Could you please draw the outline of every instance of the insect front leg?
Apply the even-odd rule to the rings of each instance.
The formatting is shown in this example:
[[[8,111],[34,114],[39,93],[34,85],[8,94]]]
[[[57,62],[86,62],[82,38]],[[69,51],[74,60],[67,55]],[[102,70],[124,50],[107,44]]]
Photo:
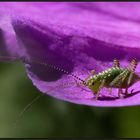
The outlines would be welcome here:
[[[124,97],[122,96],[123,94],[123,91],[120,87],[118,90],[118,97],[121,99]]]
[[[108,89],[110,96],[112,93],[112,88],[110,88]]]
[[[101,87],[102,88],[103,88],[105,83],[105,79],[103,79],[99,87],[97,92],[93,94],[95,94],[95,100],[97,100],[100,94]]]

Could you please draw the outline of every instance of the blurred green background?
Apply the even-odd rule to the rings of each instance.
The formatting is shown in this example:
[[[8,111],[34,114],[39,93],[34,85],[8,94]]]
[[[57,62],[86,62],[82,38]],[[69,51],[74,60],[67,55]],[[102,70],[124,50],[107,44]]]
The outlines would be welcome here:
[[[18,62],[11,63],[7,62],[0,62],[0,137],[13,138],[21,137],[22,138],[55,138],[87,138],[96,137],[101,138],[105,137],[109,138],[116,137],[133,137],[137,138],[140,137],[140,106],[119,108],[101,108],[93,107],[78,105],[58,100],[54,98],[47,96],[43,96],[32,105],[19,119],[15,127],[14,122],[16,121],[19,114],[27,104],[33,100],[37,96],[41,94],[36,87],[33,86],[31,81],[27,77],[24,66]]]

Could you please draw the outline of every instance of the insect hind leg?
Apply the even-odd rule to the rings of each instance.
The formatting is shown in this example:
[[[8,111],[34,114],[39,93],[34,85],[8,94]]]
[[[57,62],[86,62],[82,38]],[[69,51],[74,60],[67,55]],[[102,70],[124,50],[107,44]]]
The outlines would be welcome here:
[[[129,76],[127,84],[129,85],[131,83],[135,70],[137,66],[137,60],[136,59],[132,59],[132,60],[128,68],[129,70],[130,68],[131,72]]]
[[[129,86],[131,84],[133,77],[134,73],[138,63],[136,59],[135,58],[131,60],[133,61],[131,61],[129,66],[128,69],[131,70],[130,74],[128,78],[127,85]],[[125,93],[127,96],[128,92],[128,88],[126,88]],[[132,91],[131,92],[132,94]]]
[[[134,72],[136,68],[138,63],[136,58],[133,58],[135,59],[131,59],[133,60],[131,61],[129,66],[128,69],[132,70]]]

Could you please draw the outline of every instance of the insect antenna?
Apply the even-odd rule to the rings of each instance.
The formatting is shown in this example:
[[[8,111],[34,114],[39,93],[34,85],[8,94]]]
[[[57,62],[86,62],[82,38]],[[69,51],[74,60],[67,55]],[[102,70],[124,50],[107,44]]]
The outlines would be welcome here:
[[[13,57],[7,56],[0,56],[0,61],[18,61],[22,59],[18,57],[14,57],[12,56]]]
[[[17,118],[13,124],[11,125],[14,127],[16,127],[17,124],[21,118],[21,116],[22,118],[26,110],[27,111],[37,100],[41,99],[39,98],[43,96],[47,94],[41,94],[37,96],[33,99],[33,100],[28,103],[19,114],[17,117]],[[52,91],[57,89],[58,88],[63,87],[67,86],[66,87],[71,84],[73,85],[75,82],[70,82],[72,83],[63,83],[56,86],[52,88],[45,92],[46,93],[48,93]]]
[[[86,82],[82,79],[77,76],[78,75],[72,74],[62,68],[59,67],[51,64],[49,64],[45,62],[41,62],[33,60],[25,60],[26,63],[33,63],[43,65],[56,70],[62,72],[66,74],[68,74],[76,79],[80,81],[85,85],[86,85]]]
[[[62,73],[68,74],[76,79],[80,81],[85,85],[86,85],[86,82],[77,76],[77,75],[69,73],[69,72],[57,66],[50,64],[49,64],[42,62],[36,61],[32,59],[33,60],[28,60],[23,57],[15,57],[11,56],[13,57],[7,56],[0,56],[0,60],[1,58],[0,62],[1,61],[20,61],[24,63],[31,64],[33,63],[43,65],[56,70],[59,71],[64,72]],[[30,103],[25,106],[24,108],[19,114],[16,120],[12,126],[14,126],[14,128],[17,124],[19,120],[23,115],[25,112],[26,111],[30,108],[32,104],[36,102],[40,97],[45,95],[46,94],[43,94],[39,95],[33,99]],[[59,88],[63,86],[68,86],[70,84],[74,84],[74,82],[70,82],[72,83],[64,83],[55,87],[54,87],[46,92],[49,92],[57,88]]]
[[[16,120],[13,124],[14,128],[16,126],[19,120],[23,115],[25,112],[26,111],[30,108],[32,104],[36,102],[40,97],[44,95],[45,94],[41,94],[37,96],[30,102],[29,101],[29,105],[28,103],[24,108],[19,114]]]

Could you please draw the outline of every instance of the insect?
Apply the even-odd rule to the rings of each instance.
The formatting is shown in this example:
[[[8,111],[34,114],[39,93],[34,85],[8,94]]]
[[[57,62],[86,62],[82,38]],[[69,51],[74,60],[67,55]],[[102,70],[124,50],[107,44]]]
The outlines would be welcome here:
[[[119,61],[116,59],[114,59],[113,67],[109,68],[108,69],[97,74],[96,74],[94,70],[91,71],[90,75],[86,78],[85,82],[87,87],[91,89],[91,90],[95,96],[96,101],[99,97],[100,91],[103,87],[110,88],[118,88],[118,96],[121,98],[123,94],[128,94],[128,88],[135,83],[140,80],[140,78],[139,76],[135,71],[137,64],[138,64],[136,59],[132,59],[129,66],[126,68],[124,68],[120,67]],[[123,93],[122,89],[125,89],[125,92]]]
[[[113,65],[112,67],[105,70],[96,74],[95,70],[92,70],[86,79],[84,80],[80,78],[76,75],[69,73],[65,70],[53,65],[45,64],[47,63],[42,63],[35,61],[35,63],[41,64],[57,70],[60,71],[65,72],[63,73],[68,74],[70,75],[79,81],[80,81],[80,85],[86,86],[86,87],[90,89],[95,96],[95,100],[97,100],[100,94],[100,90],[105,87],[111,89],[112,91],[112,88],[117,88],[118,90],[118,95],[121,99],[124,94],[128,94],[128,88],[135,83],[140,80],[140,79],[139,75],[135,72],[136,67],[138,63],[136,59],[132,59],[129,66],[126,68],[124,68],[120,67],[120,64],[118,60],[116,59],[114,59]],[[125,92],[123,92],[123,89],[125,89]]]

